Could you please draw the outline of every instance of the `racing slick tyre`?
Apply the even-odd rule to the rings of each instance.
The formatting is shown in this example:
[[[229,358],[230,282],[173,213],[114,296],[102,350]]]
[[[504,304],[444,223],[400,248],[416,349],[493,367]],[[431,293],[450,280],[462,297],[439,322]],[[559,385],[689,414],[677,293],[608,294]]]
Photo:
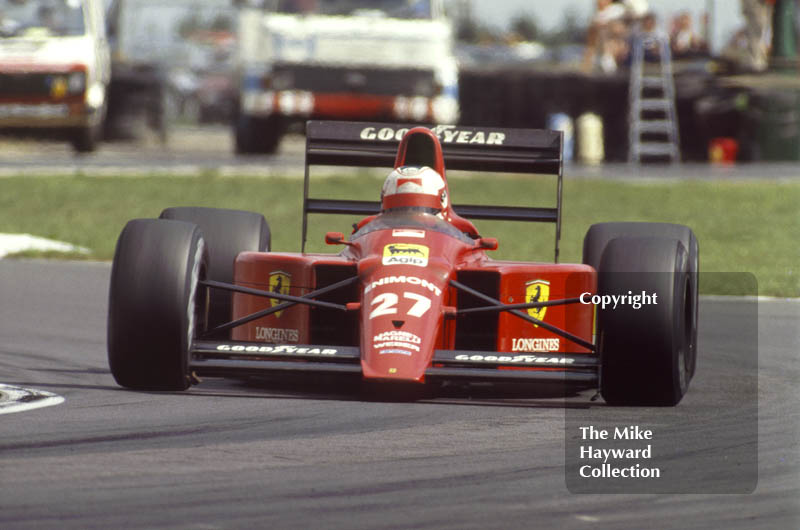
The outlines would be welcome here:
[[[208,262],[206,246],[199,228],[191,223],[170,220],[136,219],[127,224],[118,239],[111,272],[107,337],[108,357],[112,375],[121,386],[139,390],[185,390],[191,382],[188,366],[189,349],[196,329],[202,329],[205,289],[198,288],[198,283],[205,278]]]
[[[611,296],[648,294],[649,303],[635,304],[629,300],[621,305],[598,307],[598,330],[601,364],[600,378],[601,394],[609,405],[670,406],[677,404],[686,392],[691,378],[689,357],[696,348],[695,320],[689,254],[682,242],[675,238],[657,237],[619,237],[608,242],[602,255],[598,271],[598,296]]]
[[[246,211],[199,207],[175,207],[166,209],[160,214],[160,218],[190,222],[198,226],[202,233],[209,253],[209,263],[207,279],[230,284],[234,279],[234,262],[239,253],[245,251],[265,252],[270,250],[271,238],[269,226],[263,215]],[[209,330],[230,321],[232,314],[232,292],[220,289],[210,289],[207,325]],[[217,338],[229,338],[229,333]]]
[[[699,284],[699,247],[697,238],[691,229],[684,225],[664,223],[630,222],[615,222],[611,223],[600,223],[592,225],[585,236],[583,250],[583,263],[590,265],[598,270],[603,253],[607,245],[612,239],[625,236],[632,237],[661,237],[674,238],[681,241],[688,253],[693,316],[691,350],[688,354],[688,359],[690,377],[695,374],[697,355],[696,347],[697,341],[697,331]]]

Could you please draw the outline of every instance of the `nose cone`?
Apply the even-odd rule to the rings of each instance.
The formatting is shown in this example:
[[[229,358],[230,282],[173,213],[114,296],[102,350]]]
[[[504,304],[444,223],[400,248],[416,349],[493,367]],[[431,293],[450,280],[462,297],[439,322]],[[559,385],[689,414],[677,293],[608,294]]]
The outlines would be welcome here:
[[[375,230],[359,238],[361,256],[358,263],[358,271],[362,286],[360,315],[362,372],[365,379],[423,382],[426,370],[431,366],[434,350],[444,345],[443,312],[449,301],[448,281],[454,275],[459,256],[472,247],[446,230],[434,229],[443,221],[429,214],[419,213],[396,217],[386,216],[392,224],[391,228]]]
[[[408,265],[381,268],[365,282],[362,300],[362,370],[365,378],[407,381],[424,383],[425,370],[429,367],[440,332],[442,317],[443,274],[437,272],[437,268]]]

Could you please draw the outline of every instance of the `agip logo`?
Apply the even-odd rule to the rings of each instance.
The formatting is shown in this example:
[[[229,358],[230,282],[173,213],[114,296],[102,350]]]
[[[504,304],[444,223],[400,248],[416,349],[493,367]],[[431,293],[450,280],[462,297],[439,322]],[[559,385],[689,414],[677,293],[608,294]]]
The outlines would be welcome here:
[[[542,280],[534,280],[526,283],[525,303],[545,302],[549,300],[550,286],[549,282]],[[527,311],[530,316],[539,320],[543,320],[547,309],[547,307],[537,307],[533,308],[529,308]]]
[[[290,295],[291,277],[289,274],[282,271],[275,271],[269,274],[269,291],[277,294]],[[272,308],[283,302],[277,299],[271,298],[270,301]],[[273,314],[277,317],[280,317],[283,312],[282,310]]]
[[[429,248],[423,245],[403,243],[392,243],[384,247],[382,263],[385,265],[410,265],[424,267],[428,265]]]

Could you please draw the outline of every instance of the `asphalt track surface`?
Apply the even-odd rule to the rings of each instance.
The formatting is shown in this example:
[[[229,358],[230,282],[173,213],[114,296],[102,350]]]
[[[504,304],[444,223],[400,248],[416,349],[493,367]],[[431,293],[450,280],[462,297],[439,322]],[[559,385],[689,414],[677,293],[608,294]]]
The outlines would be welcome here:
[[[302,177],[305,140],[302,135],[290,134],[284,138],[277,153],[273,155],[239,156],[234,153],[234,144],[230,128],[223,125],[209,125],[201,127],[176,126],[165,145],[146,135],[138,141],[102,143],[96,153],[77,156],[65,142],[21,140],[0,136],[0,177],[24,175],[89,176],[114,176],[131,177],[152,175],[197,176],[206,174],[260,176],[289,176]],[[722,179],[727,180],[795,180],[800,178],[800,166],[794,162],[716,166],[704,163],[634,166],[622,163],[615,163],[592,166],[569,164],[565,165],[565,177],[573,178],[683,180],[687,179],[710,180]]]
[[[150,393],[121,390],[114,382],[106,363],[105,328],[109,264],[0,260],[0,383],[48,391],[66,397],[64,404],[0,416],[0,528],[507,528],[800,528],[798,369],[800,303],[787,301],[759,302],[759,476],[756,491],[748,495],[575,495],[566,490],[564,474],[564,404],[559,399],[446,395],[415,403],[372,402],[351,391],[324,386],[209,380],[185,393]],[[716,426],[737,390],[719,387],[714,372],[735,373],[742,346],[736,341],[737,301],[702,300],[699,367],[691,389],[677,409],[626,409],[632,422],[678,411]],[[600,416],[609,410],[599,401],[590,409]],[[672,433],[676,444],[685,433]]]
[[[292,135],[285,138],[278,153],[274,155],[238,156],[234,153],[234,145],[230,128],[220,125],[199,127],[182,126],[175,129],[166,145],[149,136],[145,136],[139,140],[102,143],[95,153],[77,155],[67,143],[54,141],[41,141],[0,137],[0,176],[39,175],[69,176],[76,175],[99,176],[145,176],[153,174],[183,176],[196,176],[211,172],[222,175],[266,176],[293,174],[302,177],[304,152],[304,136]]]

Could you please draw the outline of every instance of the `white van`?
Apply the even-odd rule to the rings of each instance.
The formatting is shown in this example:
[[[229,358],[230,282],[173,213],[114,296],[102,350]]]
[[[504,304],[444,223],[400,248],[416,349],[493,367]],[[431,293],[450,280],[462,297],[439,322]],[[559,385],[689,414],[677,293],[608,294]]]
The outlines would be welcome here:
[[[31,135],[67,137],[77,152],[89,152],[95,149],[102,131],[106,108],[106,91],[110,78],[110,56],[105,34],[104,6],[102,0],[0,0],[0,130]]]

